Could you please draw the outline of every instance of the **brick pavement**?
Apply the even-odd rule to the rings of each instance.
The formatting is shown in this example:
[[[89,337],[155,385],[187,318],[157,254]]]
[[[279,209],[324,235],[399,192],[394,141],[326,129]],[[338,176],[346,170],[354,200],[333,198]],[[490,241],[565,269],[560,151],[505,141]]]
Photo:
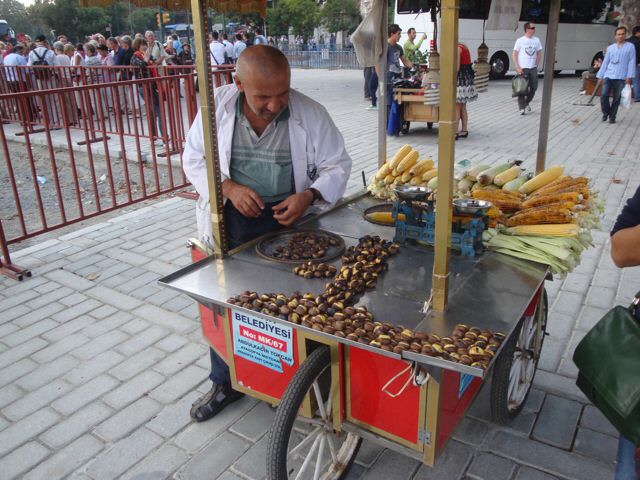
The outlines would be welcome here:
[[[206,349],[201,337],[196,306],[186,297],[156,285],[155,279],[190,263],[185,240],[196,232],[192,201],[173,198],[49,240],[14,253],[14,262],[32,268],[34,277],[20,284],[0,276],[0,468],[3,478],[100,480],[114,478],[139,479],[262,479],[266,435],[274,412],[256,400],[245,398],[203,425],[191,422],[187,409],[196,396],[208,389]],[[508,428],[489,423],[487,387],[483,391],[433,469],[369,443],[364,443],[348,478],[483,479],[612,479],[617,433],[575,388],[571,353],[582,336],[614,302],[627,302],[640,282],[640,269],[617,270],[610,260],[607,230],[626,197],[632,194],[639,182],[640,116],[638,109],[620,112],[618,125],[601,124],[597,107],[576,107],[570,103],[587,99],[576,95],[578,79],[564,77],[556,83],[549,143],[549,164],[564,163],[571,173],[590,175],[607,201],[603,230],[595,233],[595,243],[573,274],[547,284],[551,306],[549,330],[534,387],[522,413]],[[470,107],[470,138],[457,142],[457,157],[489,162],[521,158],[531,169],[535,156],[539,98],[533,102],[534,114],[518,117],[508,81],[491,83],[491,90]],[[375,118],[361,98],[361,71],[294,71],[294,86],[323,101],[343,133],[355,162],[349,190],[359,189],[361,170],[368,175],[375,169]],[[409,136],[390,140],[391,150],[408,141],[424,153],[436,153],[437,133],[417,124]]]

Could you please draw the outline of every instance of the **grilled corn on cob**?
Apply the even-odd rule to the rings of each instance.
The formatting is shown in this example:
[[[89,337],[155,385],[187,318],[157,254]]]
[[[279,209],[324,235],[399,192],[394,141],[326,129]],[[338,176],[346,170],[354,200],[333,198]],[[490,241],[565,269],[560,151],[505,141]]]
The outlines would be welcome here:
[[[531,198],[527,200],[522,203],[522,208],[525,209],[544,205],[549,204],[561,202],[572,202],[577,204],[583,199],[582,195],[576,192],[569,192],[565,193],[560,193],[540,196]]]
[[[507,224],[509,226],[548,224],[563,224],[571,222],[572,218],[571,211],[567,209],[548,209],[539,209],[523,213],[519,213],[514,215],[508,219]]]

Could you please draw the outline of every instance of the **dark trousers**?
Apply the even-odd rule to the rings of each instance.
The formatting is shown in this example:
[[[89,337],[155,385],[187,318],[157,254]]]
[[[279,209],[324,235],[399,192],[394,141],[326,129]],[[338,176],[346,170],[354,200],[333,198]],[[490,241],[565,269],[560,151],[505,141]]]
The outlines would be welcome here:
[[[604,77],[600,100],[602,113],[610,118],[615,120],[620,102],[621,98],[621,94],[625,84],[625,80],[612,79]],[[613,92],[613,99],[610,104],[609,95]]]
[[[373,68],[371,73],[369,85],[369,89],[371,100],[371,105],[373,106],[377,106],[377,94],[378,84],[379,82],[377,74]]]
[[[535,95],[536,91],[538,87],[538,75],[537,68],[534,67],[529,69],[525,68],[523,70],[523,75],[527,80],[528,84],[527,93],[524,95],[518,96],[518,106],[520,110],[524,109],[531,102]]]
[[[363,71],[364,75],[364,96],[365,98],[369,98],[371,97],[370,86],[370,82],[372,73],[376,73],[374,67],[365,67]]]
[[[267,233],[281,229],[282,227],[273,217],[273,211],[272,206],[280,202],[270,203],[265,203],[265,207],[260,217],[256,218],[250,218],[243,215],[234,207],[231,201],[226,201],[224,208],[224,218],[228,244],[230,249],[235,248],[251,240]],[[216,352],[210,348],[211,368],[209,377],[213,383],[222,385],[231,383],[230,375],[228,366]]]

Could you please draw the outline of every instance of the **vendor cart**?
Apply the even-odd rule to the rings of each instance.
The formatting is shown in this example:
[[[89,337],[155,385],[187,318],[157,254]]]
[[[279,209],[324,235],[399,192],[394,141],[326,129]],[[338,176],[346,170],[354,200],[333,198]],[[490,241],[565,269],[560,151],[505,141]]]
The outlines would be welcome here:
[[[399,354],[323,332],[229,303],[229,298],[244,291],[290,293],[296,290],[318,294],[323,290],[326,279],[302,279],[293,274],[290,265],[263,258],[252,243],[223,258],[205,257],[195,242],[191,242],[194,264],[160,280],[161,284],[193,297],[200,305],[203,337],[229,365],[234,389],[278,406],[268,445],[267,478],[341,478],[355,457],[362,437],[432,465],[487,378],[492,375],[491,408],[494,420],[505,424],[519,412],[530,390],[546,329],[547,304],[544,281],[547,276],[546,266],[490,252],[475,258],[452,254],[449,310],[441,314],[425,308],[425,292],[431,291],[434,249],[404,243],[373,290],[366,291],[356,302],[375,314],[377,319],[415,331],[447,336],[460,322],[506,335],[486,370],[407,350]],[[295,228],[328,230],[340,236],[349,247],[365,234],[393,238],[394,228],[366,222],[362,213],[377,202],[367,195],[351,198],[327,213],[307,219]],[[340,258],[330,263],[339,268]]]
[[[421,88],[394,88],[394,98],[402,108],[403,114],[401,126],[401,132],[406,135],[409,131],[411,122],[426,122],[429,129],[432,129],[434,123],[438,123],[439,119],[439,106],[435,105],[429,105],[425,104],[424,90]]]

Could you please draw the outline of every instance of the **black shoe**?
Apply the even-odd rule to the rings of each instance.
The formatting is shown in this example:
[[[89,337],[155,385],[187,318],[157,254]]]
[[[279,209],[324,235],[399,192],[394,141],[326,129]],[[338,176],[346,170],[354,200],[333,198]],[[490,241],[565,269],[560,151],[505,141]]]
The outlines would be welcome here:
[[[213,384],[211,390],[194,402],[190,411],[191,418],[198,422],[203,422],[215,416],[226,406],[242,398],[244,394],[234,391],[230,385],[223,385]]]
[[[608,117],[608,115],[604,114],[602,117],[602,121],[604,122],[607,121]]]
[[[609,122],[610,124],[614,124],[616,123],[616,119],[614,117],[610,117],[612,118],[609,118]]]

